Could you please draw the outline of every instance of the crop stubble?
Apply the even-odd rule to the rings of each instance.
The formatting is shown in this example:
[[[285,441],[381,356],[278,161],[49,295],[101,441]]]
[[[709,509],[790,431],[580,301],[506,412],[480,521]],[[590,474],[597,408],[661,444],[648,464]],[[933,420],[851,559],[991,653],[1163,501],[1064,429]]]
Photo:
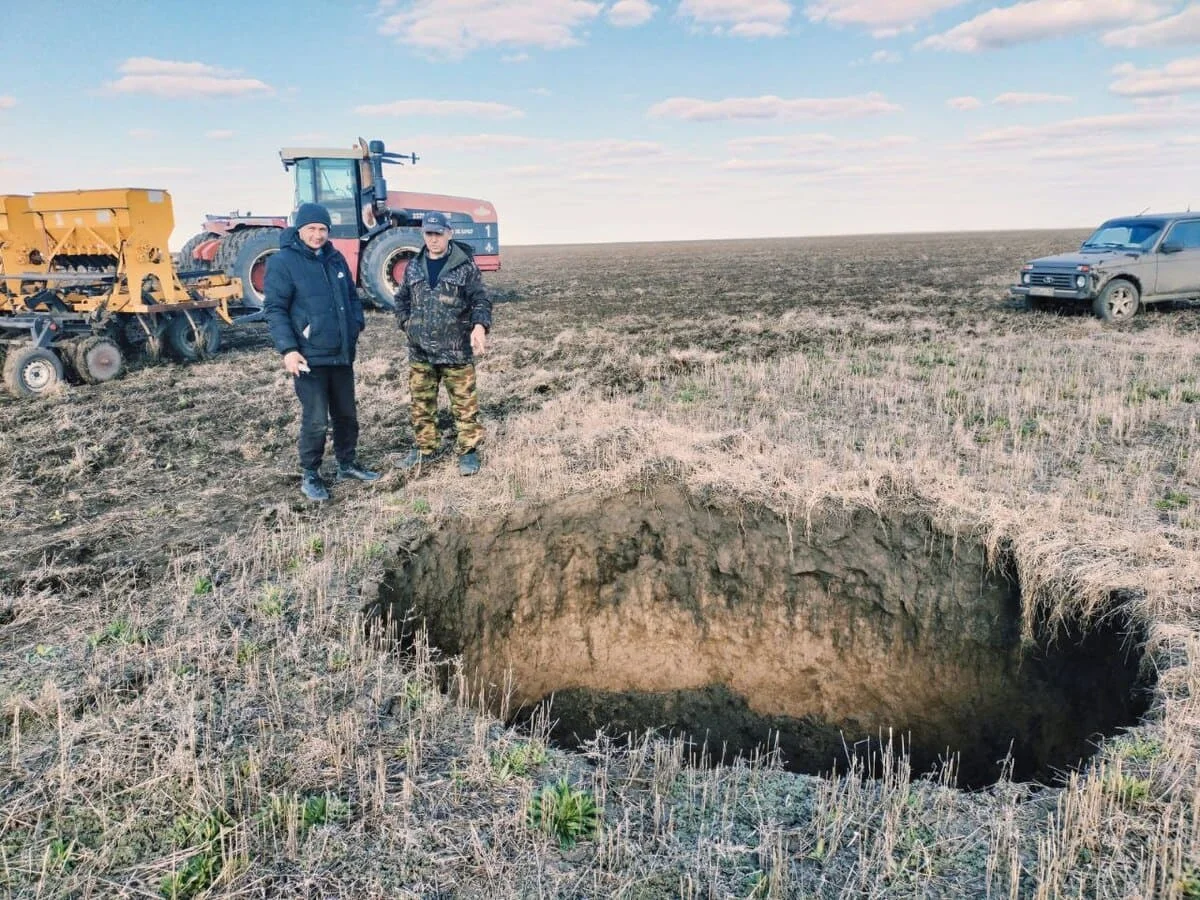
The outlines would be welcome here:
[[[295,398],[261,332],[234,333],[229,351],[201,366],[143,366],[110,386],[74,388],[37,403],[0,400],[0,591],[0,643],[6,776],[0,794],[0,882],[16,893],[152,892],[190,872],[228,896],[721,895],[1197,895],[1195,598],[1197,593],[1196,310],[1153,311],[1116,331],[1085,315],[1031,315],[1010,307],[1004,287],[1023,260],[1073,243],[1076,234],[1022,233],[511,249],[499,276],[494,353],[481,365],[481,402],[490,434],[481,478],[465,480],[443,465],[410,484],[392,472],[377,489],[339,488],[329,508],[314,511],[297,500]],[[1145,623],[1160,681],[1149,723],[1107,743],[1088,769],[1052,790],[1004,783],[972,795],[912,779],[901,762],[875,781],[807,779],[758,764],[697,770],[671,741],[548,755],[533,771],[513,775],[511,749],[530,739],[475,711],[465,674],[444,695],[426,651],[403,660],[365,637],[355,615],[370,603],[389,560],[429,532],[578,492],[613,493],[666,479],[726,510],[759,503],[801,524],[815,508],[919,505],[949,534],[982,534],[990,548],[1010,554],[1021,576],[1027,620],[1111,615],[1117,603]],[[362,457],[370,464],[409,445],[403,344],[387,316],[373,315],[359,352]],[[604,813],[601,835],[566,852],[525,825],[531,791],[563,774],[595,793]]]

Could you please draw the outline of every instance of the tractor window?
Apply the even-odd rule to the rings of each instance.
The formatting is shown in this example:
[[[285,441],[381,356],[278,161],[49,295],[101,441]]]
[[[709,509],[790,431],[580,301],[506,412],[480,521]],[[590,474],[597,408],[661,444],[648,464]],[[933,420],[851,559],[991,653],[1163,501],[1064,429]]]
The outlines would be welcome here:
[[[327,159],[318,161],[317,178],[317,186],[318,202],[326,205],[349,200],[357,204],[357,192],[354,168],[356,161],[348,159],[331,160]]]
[[[293,209],[298,208],[302,203],[315,202],[315,196],[313,174],[314,165],[312,159],[303,159],[296,162],[295,169],[296,195]]]

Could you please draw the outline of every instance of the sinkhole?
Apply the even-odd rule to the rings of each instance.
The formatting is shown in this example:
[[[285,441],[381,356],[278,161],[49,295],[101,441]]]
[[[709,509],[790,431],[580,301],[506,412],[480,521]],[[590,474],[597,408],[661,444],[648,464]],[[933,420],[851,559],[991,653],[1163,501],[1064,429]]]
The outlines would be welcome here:
[[[570,747],[597,735],[681,734],[712,757],[729,759],[765,746],[777,749],[786,769],[813,774],[845,769],[851,755],[867,753],[890,733],[907,750],[915,774],[925,773],[954,758],[961,787],[980,787],[996,781],[1007,758],[1015,779],[1049,781],[1093,754],[1100,738],[1139,721],[1154,686],[1143,676],[1141,638],[1121,617],[1021,640],[1021,590],[1011,564],[990,565],[980,543],[941,534],[921,512],[828,511],[798,523],[762,508],[718,509],[699,502],[677,485],[665,484],[605,498],[578,496],[492,520],[448,523],[430,534],[384,579],[380,599],[391,620],[425,624],[432,646],[461,657],[468,673],[527,712],[550,700],[551,737]]]

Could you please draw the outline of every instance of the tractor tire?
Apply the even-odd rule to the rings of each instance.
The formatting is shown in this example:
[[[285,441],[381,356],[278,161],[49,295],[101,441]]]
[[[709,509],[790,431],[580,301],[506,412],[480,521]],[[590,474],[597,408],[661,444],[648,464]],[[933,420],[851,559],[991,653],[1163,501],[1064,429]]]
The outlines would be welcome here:
[[[265,282],[266,264],[269,257],[279,251],[280,230],[273,228],[249,228],[230,235],[220,245],[217,258],[220,267],[229,276],[240,279],[243,286],[243,300],[246,306],[261,310],[265,301]]]
[[[3,368],[3,379],[7,388],[14,396],[25,398],[38,396],[51,390],[63,381],[64,371],[62,363],[55,351],[30,344],[12,345],[6,355]]]
[[[1140,293],[1135,283],[1123,278],[1115,278],[1104,287],[1093,303],[1093,312],[1106,323],[1122,324],[1133,318],[1140,309]]]
[[[404,277],[404,272],[410,260],[416,256],[420,249],[410,236],[398,230],[388,230],[377,236],[368,244],[361,257],[360,264],[360,281],[366,292],[368,302],[377,307],[390,310],[395,306],[394,297]]]
[[[124,356],[116,341],[106,337],[94,336],[85,339],[77,346],[73,359],[76,371],[83,380],[90,384],[100,384],[117,378],[123,370],[125,361]]]
[[[217,353],[221,345],[221,329],[216,317],[207,311],[199,311],[191,314],[200,333],[199,338],[187,315],[181,313],[173,315],[167,325],[164,336],[166,344],[177,359],[184,362],[195,362],[209,357]]]
[[[197,247],[201,244],[211,240],[220,238],[220,235],[208,232],[202,232],[193,236],[183,245],[176,258],[176,267],[178,272],[185,272],[213,270],[214,266],[212,262],[200,259],[194,259],[192,255]]]

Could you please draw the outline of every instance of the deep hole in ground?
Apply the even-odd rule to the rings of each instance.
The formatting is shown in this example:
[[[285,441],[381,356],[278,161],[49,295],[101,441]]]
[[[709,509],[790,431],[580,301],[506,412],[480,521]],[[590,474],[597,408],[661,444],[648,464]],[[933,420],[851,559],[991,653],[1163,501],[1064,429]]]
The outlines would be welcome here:
[[[428,537],[384,582],[380,599],[393,621],[426,624],[431,644],[447,654],[462,654],[466,670],[499,693],[510,669],[515,705],[527,711],[552,696],[553,737],[570,747],[595,736],[655,731],[685,735],[712,755],[727,758],[776,744],[789,770],[816,774],[844,768],[850,752],[871,758],[889,729],[907,747],[914,770],[924,774],[956,754],[960,786],[979,787],[995,781],[1009,756],[1014,778],[1047,781],[1091,755],[1101,737],[1134,724],[1146,710],[1152,686],[1140,678],[1141,640],[1116,618],[1049,639],[1021,640],[1021,591],[1010,564],[990,565],[981,544],[940,534],[920,512],[837,512],[797,522],[758,507],[723,512],[697,503],[678,486],[666,484],[614,497],[577,497],[491,521],[448,524]]]

